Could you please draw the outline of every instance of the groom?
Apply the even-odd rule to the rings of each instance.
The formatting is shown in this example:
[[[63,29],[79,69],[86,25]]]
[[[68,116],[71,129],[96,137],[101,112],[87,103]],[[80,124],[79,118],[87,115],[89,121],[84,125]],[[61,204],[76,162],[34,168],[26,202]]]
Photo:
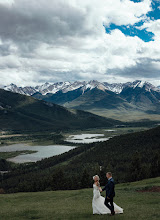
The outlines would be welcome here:
[[[115,197],[115,189],[114,191],[115,185],[113,177],[112,179],[112,174],[111,172],[107,172],[106,174],[107,180],[108,178],[108,183],[106,185],[102,190],[101,188],[101,192],[105,190],[106,192],[106,196],[104,205],[105,204],[111,211],[111,215],[114,215],[115,214],[113,202],[113,198]]]

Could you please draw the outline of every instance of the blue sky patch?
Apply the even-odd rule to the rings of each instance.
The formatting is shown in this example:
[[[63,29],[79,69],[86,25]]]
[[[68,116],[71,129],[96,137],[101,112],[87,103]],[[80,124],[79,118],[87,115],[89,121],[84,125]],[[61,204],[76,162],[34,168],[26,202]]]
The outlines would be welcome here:
[[[142,2],[144,0],[129,0],[134,2],[136,3],[137,2]]]
[[[112,23],[110,26],[111,27],[105,27],[106,33],[110,33],[111,31],[115,29],[119,29],[121,32],[127,36],[132,36],[132,37],[136,36],[140,38],[141,39],[146,42],[153,41],[153,36],[155,35],[151,32],[146,31],[146,29],[140,30],[136,28],[136,26],[138,27],[142,25],[143,23],[144,22],[140,22],[134,25],[135,26],[127,25],[129,26],[121,25],[123,26],[118,26]]]
[[[160,19],[160,0],[152,0],[152,6],[153,10],[149,12],[148,11],[147,18],[148,16],[151,20],[155,20]]]

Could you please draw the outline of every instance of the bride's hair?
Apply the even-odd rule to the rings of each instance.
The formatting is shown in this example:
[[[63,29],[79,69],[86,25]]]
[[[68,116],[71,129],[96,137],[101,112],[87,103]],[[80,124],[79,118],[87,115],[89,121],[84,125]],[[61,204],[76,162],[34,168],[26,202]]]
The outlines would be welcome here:
[[[98,175],[95,175],[94,177],[93,175],[93,179],[94,181],[96,176],[97,177],[99,181],[100,179]]]

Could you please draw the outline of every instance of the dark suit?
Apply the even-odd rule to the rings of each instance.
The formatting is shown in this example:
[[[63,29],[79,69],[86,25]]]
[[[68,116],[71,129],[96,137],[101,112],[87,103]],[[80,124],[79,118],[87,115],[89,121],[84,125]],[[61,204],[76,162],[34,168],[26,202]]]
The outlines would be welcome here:
[[[111,178],[106,185],[102,190],[102,191],[106,191],[105,205],[110,209],[112,214],[114,213],[114,210],[113,199],[115,196],[115,185],[114,180],[115,179]],[[110,206],[109,204],[110,202]]]

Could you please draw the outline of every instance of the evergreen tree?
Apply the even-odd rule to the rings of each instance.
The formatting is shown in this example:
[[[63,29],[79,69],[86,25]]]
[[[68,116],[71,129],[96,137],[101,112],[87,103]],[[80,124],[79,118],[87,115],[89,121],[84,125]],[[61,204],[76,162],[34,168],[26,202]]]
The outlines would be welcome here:
[[[158,152],[156,152],[153,157],[151,161],[151,176],[154,177],[159,176],[160,174],[160,153]]]
[[[89,188],[91,185],[91,179],[89,178],[89,174],[86,169],[83,171],[83,172],[81,180],[81,187],[84,188]]]
[[[140,153],[136,152],[131,159],[130,168],[129,166],[129,171],[130,181],[137,181],[141,179],[141,168],[142,170],[141,163],[142,163]]]

